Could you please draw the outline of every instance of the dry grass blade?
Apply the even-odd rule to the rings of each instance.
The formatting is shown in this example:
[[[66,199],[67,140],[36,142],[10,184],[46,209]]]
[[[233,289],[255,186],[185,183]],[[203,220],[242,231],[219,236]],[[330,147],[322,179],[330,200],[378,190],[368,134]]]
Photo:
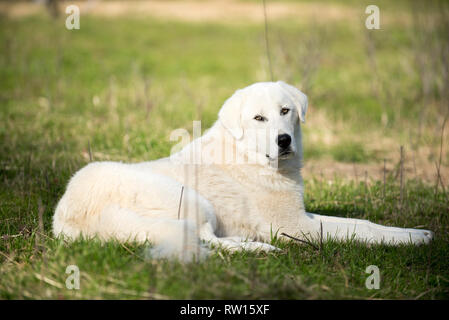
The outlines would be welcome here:
[[[343,276],[345,283],[345,288],[348,288],[349,286],[349,281],[344,268],[343,267],[338,261],[335,261],[335,263],[340,270],[340,271]]]
[[[383,174],[383,201],[385,204],[386,188],[386,159],[384,159]]]
[[[400,209],[402,214],[403,201],[404,193],[404,146],[401,145],[400,148]]]
[[[149,116],[152,108],[153,108],[153,104],[151,100],[150,99],[149,93],[151,81],[147,78],[145,78],[144,81],[144,98],[145,102],[146,114],[145,118],[148,119]]]
[[[45,208],[43,207],[41,199],[39,197],[38,202],[38,232],[36,229],[35,233],[36,235],[35,242],[36,248],[44,253],[45,253],[45,248],[41,240],[41,235],[45,235],[44,232],[43,214],[45,210]]]
[[[439,184],[441,184],[444,194],[447,197],[445,189],[441,176],[440,169],[441,171],[442,154],[443,146],[444,134],[445,126],[449,116],[449,114],[447,114],[443,122],[441,132],[440,143],[439,160],[437,164],[436,163],[437,175],[437,180],[435,188],[435,196],[437,195],[438,189]]]
[[[421,298],[425,295],[435,290],[435,288],[432,288],[428,290],[419,294],[419,295],[414,298],[414,300],[417,300]]]
[[[50,285],[60,289],[63,289],[64,287],[62,284],[49,278],[42,275],[43,274],[34,273],[35,277],[40,280]]]
[[[270,77],[272,82],[274,79],[273,72],[272,68],[271,57],[269,49],[268,30],[268,25],[266,9],[266,0],[263,0],[264,19],[265,31],[265,41],[267,58],[270,72]]]
[[[103,292],[120,296],[124,295],[135,296],[139,298],[139,297],[147,299],[163,300],[167,300],[170,298],[166,296],[161,294],[155,293],[143,292],[139,292],[132,290],[126,289],[122,289],[118,290],[118,289],[107,288],[103,290]]]
[[[321,220],[320,222],[320,251],[322,251],[323,247],[323,228]]]
[[[20,265],[17,261],[13,260],[10,256],[6,254],[1,251],[0,250],[0,254],[3,256],[9,261],[17,265]]]
[[[141,260],[144,261],[146,260],[132,251],[126,246],[124,245],[126,244],[121,243],[121,246],[127,251],[131,254],[135,256]]]
[[[183,194],[184,188],[184,186],[182,186],[180,198],[178,208],[178,220],[180,220],[180,212],[182,201]]]
[[[92,162],[93,160],[93,156],[91,148],[90,140],[88,140],[88,145],[89,161]]]
[[[435,163],[436,168],[437,172],[437,181],[435,191],[435,197],[437,196],[438,190],[438,186],[440,183],[442,188],[443,194],[445,197],[447,201],[448,199],[444,183],[443,182],[440,171],[440,169],[437,163]]]
[[[303,240],[289,235],[285,233],[282,233],[279,235],[284,236],[285,236],[291,239],[308,245],[312,247],[316,250],[318,251],[321,249],[309,241],[307,240]]]

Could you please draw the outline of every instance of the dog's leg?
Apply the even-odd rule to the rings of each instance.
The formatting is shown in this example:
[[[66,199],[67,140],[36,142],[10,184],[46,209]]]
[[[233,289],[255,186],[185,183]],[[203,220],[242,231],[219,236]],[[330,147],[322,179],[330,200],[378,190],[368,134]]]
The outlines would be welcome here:
[[[98,215],[90,220],[89,226],[89,230],[84,230],[75,236],[71,236],[64,228],[65,224],[69,228],[69,222],[62,225],[60,234],[68,238],[72,238],[82,235],[89,237],[97,236],[103,240],[117,240],[121,242],[132,241],[143,243],[148,241],[155,246],[150,249],[151,256],[157,258],[175,258],[185,261],[190,261],[194,258],[201,259],[207,256],[209,250],[201,244],[196,231],[196,227],[194,221],[169,219],[161,218],[152,218],[140,215],[128,209],[122,208],[117,205],[109,205]]]
[[[195,191],[168,177],[156,174],[149,170],[145,170],[134,166],[117,163],[92,163],[79,171],[71,180],[64,195],[58,203],[53,219],[53,231],[55,235],[60,235],[70,239],[74,239],[80,236],[92,237],[96,236],[103,239],[115,239],[121,241],[134,241],[143,242],[147,240],[156,245],[152,253],[158,256],[176,256],[184,260],[189,260],[194,253],[201,256],[206,251],[199,247],[200,242],[198,232],[200,226],[206,222],[214,223],[215,216],[212,205]]]
[[[334,238],[338,240],[345,240],[353,238],[356,240],[365,241],[369,243],[384,243],[389,244],[412,243],[414,244],[429,243],[433,237],[433,233],[428,230],[413,229],[407,228],[388,227],[373,223],[366,220],[326,216],[310,213],[306,213],[304,218],[301,222],[301,226],[303,230],[304,235],[308,235],[316,239],[322,235],[325,240],[328,237]]]
[[[256,242],[246,238],[240,237],[223,237],[219,238],[215,235],[215,231],[213,226],[209,223],[205,223],[200,230],[200,238],[207,243],[211,245],[231,251],[241,251],[245,250],[250,251],[266,251],[264,252],[279,250],[281,250],[269,244],[260,242]]]

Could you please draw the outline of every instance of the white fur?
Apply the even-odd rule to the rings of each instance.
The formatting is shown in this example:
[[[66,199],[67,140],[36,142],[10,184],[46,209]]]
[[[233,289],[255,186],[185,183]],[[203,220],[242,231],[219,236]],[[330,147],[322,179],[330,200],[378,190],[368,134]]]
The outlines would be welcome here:
[[[273,232],[283,232],[296,237],[319,237],[322,229],[325,237],[333,237],[342,240],[353,237],[371,243],[428,243],[433,237],[432,231],[386,227],[363,220],[323,216],[305,212],[303,200],[303,185],[300,173],[302,158],[302,148],[300,124],[304,119],[307,108],[307,97],[297,89],[283,82],[266,82],[254,84],[238,91],[227,100],[220,111],[218,120],[207,133],[192,142],[172,157],[144,163],[128,164],[109,162],[97,162],[89,164],[74,175],[56,209],[53,222],[53,233],[73,240],[82,235],[86,237],[97,236],[102,239],[133,240],[140,242],[150,241],[155,244],[150,254],[157,257],[175,257],[188,261],[194,257],[201,258],[207,256],[209,245],[221,246],[230,250],[274,250],[278,249],[266,243]],[[257,158],[257,163],[238,163],[234,160],[199,165],[192,163],[192,155],[201,159],[206,151],[218,154],[222,147],[232,150],[245,159],[252,157]],[[271,135],[267,138],[262,134],[271,130],[290,135],[292,139],[291,152],[288,156],[279,155],[278,148]],[[279,115],[280,107],[291,109],[286,115]],[[255,121],[254,115],[263,115],[268,121]],[[179,206],[183,185],[182,203],[179,211]]]

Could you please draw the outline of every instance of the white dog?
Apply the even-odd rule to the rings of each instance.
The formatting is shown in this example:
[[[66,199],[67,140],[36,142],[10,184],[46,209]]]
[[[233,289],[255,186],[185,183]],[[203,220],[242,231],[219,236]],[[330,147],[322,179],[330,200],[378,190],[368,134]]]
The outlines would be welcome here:
[[[56,209],[53,222],[53,233],[72,239],[80,236],[143,242],[148,240],[154,244],[151,255],[162,257],[176,257],[186,260],[207,255],[209,245],[221,246],[231,250],[277,250],[267,243],[275,232],[282,232],[300,238],[332,237],[341,240],[352,238],[369,243],[428,243],[433,237],[432,231],[381,226],[364,220],[325,216],[305,212],[303,198],[303,184],[300,172],[302,159],[302,149],[300,121],[304,122],[308,102],[306,96],[296,88],[280,81],[257,83],[237,91],[225,102],[220,111],[217,122],[201,137],[193,141],[180,151],[168,158],[136,164],[127,164],[111,162],[97,162],[89,164],[74,175]]]

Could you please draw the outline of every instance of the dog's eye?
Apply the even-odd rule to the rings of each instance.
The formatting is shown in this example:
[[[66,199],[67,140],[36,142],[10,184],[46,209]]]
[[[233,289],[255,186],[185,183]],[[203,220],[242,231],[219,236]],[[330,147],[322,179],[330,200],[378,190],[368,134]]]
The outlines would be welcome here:
[[[265,121],[265,118],[263,116],[257,115],[253,118],[258,121]]]
[[[287,108],[286,108],[282,108],[280,112],[281,115],[285,115],[291,110]]]

